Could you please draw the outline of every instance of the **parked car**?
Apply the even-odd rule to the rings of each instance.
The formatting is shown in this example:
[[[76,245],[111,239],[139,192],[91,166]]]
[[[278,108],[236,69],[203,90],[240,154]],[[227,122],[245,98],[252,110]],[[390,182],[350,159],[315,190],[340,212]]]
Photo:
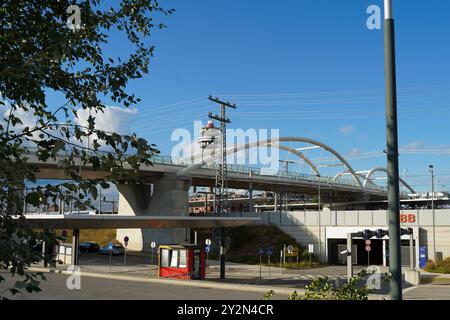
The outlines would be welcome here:
[[[79,246],[79,251],[82,252],[90,253],[97,252],[99,251],[100,247],[96,242],[81,242]]]
[[[124,248],[122,245],[118,244],[116,244],[108,243],[108,244],[100,248],[98,252],[101,254],[110,254],[110,249],[109,251],[110,244],[112,247],[111,251],[112,255],[123,255],[124,253]]]

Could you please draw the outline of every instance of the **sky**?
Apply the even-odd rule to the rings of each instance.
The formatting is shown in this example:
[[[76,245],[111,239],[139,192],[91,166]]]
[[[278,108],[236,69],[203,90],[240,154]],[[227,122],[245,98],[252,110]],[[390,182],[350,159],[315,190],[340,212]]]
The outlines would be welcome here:
[[[160,2],[164,7],[177,9],[174,14],[162,19],[168,28],[154,32],[149,42],[156,47],[150,66],[150,72],[142,79],[131,82],[128,88],[143,100],[132,111],[118,115],[117,131],[133,131],[157,145],[163,155],[169,155],[176,142],[171,141],[171,135],[176,128],[186,128],[192,132],[194,120],[206,122],[208,112],[218,113],[218,106],[207,99],[210,94],[235,103],[238,109],[227,109],[231,123],[228,128],[257,129],[280,129],[280,136],[297,136],[315,139],[332,147],[347,158],[355,170],[363,170],[375,167],[386,167],[386,160],[383,150],[386,146],[384,86],[384,59],[383,30],[369,30],[365,24],[370,15],[366,11],[370,5],[383,6],[383,0],[282,0],[278,1],[226,0],[172,0]],[[419,1],[393,0],[396,32],[400,173],[419,191],[429,190],[430,180],[428,165],[434,164],[438,190],[450,190],[450,144],[449,140],[450,100],[450,37],[449,1],[439,0]],[[129,50],[114,33],[108,50],[114,55],[126,55]],[[330,155],[313,149],[306,154],[314,160],[327,164]],[[321,175],[333,175],[344,168],[324,167]]]

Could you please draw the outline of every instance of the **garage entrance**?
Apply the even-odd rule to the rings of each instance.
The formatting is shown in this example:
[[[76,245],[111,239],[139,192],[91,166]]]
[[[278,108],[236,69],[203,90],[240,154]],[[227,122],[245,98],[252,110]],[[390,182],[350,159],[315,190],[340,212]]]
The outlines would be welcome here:
[[[365,249],[365,243],[363,239],[353,239],[353,260],[355,265],[376,265],[383,265],[383,239],[371,239],[371,250],[369,254]],[[346,254],[341,254],[342,251],[346,250],[347,243],[346,239],[328,239],[328,262],[335,265],[342,264],[346,264]]]

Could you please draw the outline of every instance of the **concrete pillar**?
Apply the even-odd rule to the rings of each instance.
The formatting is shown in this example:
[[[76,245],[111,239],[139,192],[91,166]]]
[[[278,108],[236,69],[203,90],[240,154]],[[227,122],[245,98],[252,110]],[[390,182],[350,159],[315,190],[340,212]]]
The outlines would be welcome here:
[[[126,184],[118,185],[119,197],[119,215],[148,216],[188,216],[189,196],[188,191],[191,184],[191,178],[187,177],[181,177],[174,174],[166,174],[153,181],[153,185],[134,185]],[[117,229],[117,240],[122,241],[125,236],[129,237],[128,250],[151,251],[150,244],[153,240],[158,244],[174,244],[186,242],[186,228],[151,228],[149,229]],[[188,243],[191,240],[187,239]]]
[[[79,262],[78,260],[79,246],[79,229],[73,229],[72,244],[72,256],[71,264],[77,266],[78,266]]]

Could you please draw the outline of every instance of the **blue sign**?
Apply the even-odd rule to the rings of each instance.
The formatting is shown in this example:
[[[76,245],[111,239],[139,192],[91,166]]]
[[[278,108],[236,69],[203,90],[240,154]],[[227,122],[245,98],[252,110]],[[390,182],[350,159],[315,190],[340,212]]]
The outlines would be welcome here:
[[[205,247],[205,252],[208,253],[210,252],[210,247],[208,246]]]
[[[273,253],[272,247],[268,247],[267,250],[267,255],[272,255]]]
[[[263,255],[264,253],[264,248],[259,248],[259,255]]]
[[[427,253],[426,246],[419,246],[419,266],[420,268],[424,268],[426,266],[427,258]]]
[[[113,250],[113,245],[110,241],[110,243],[108,243],[108,245],[107,249],[111,251]]]

